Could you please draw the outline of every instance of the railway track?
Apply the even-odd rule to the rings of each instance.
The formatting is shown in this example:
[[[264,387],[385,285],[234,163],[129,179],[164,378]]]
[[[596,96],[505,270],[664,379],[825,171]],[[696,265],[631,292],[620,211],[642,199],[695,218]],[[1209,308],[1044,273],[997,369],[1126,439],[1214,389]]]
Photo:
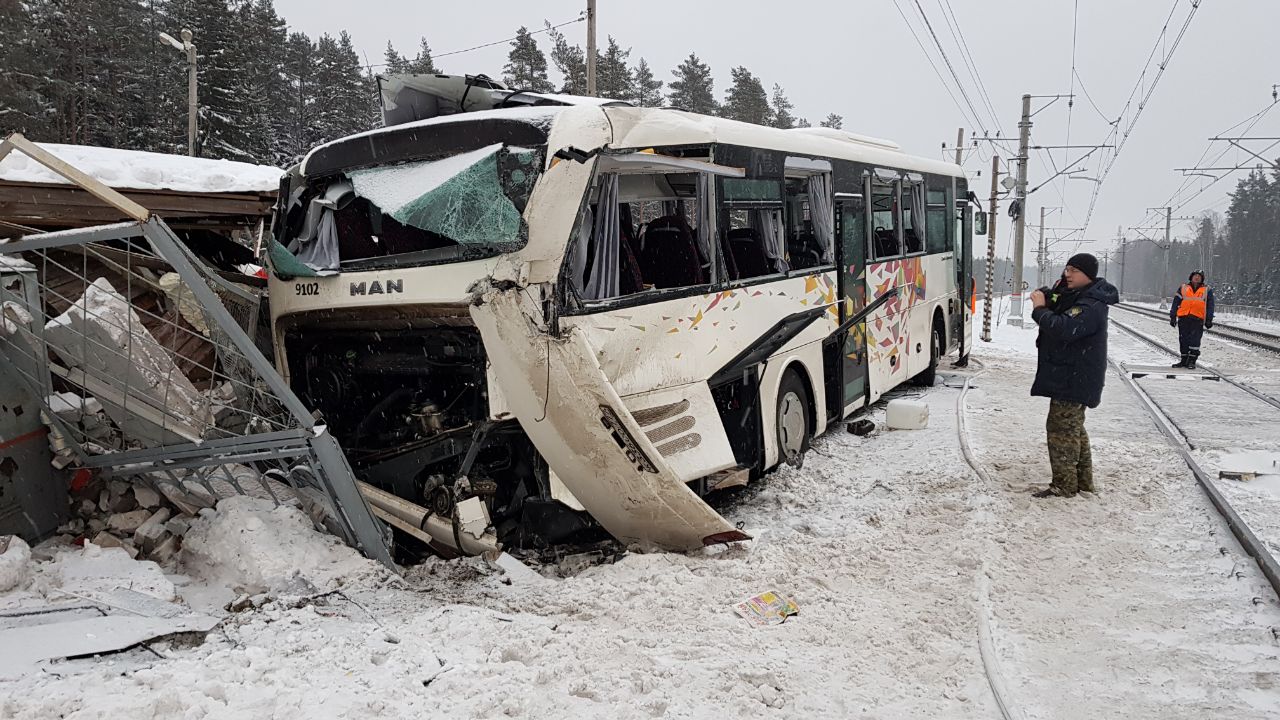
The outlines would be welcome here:
[[[1236,326],[1215,321],[1212,328],[1205,331],[1209,334],[1236,341],[1249,346],[1266,350],[1280,354],[1280,335]],[[1121,302],[1114,307],[1132,313],[1167,321],[1168,313],[1158,310]]]
[[[1263,540],[1259,538],[1233,507],[1218,487],[1214,479],[1195,459],[1187,432],[1173,420],[1172,416],[1138,383],[1129,370],[1116,361],[1110,360],[1122,380],[1138,398],[1148,413],[1191,471],[1200,486],[1246,552],[1257,564],[1277,595],[1280,596],[1280,565]],[[1280,400],[1205,366],[1205,371],[1230,386],[1236,388],[1280,410]],[[1147,335],[1112,318],[1111,323],[1132,336],[1175,357],[1179,357],[1179,353]]]

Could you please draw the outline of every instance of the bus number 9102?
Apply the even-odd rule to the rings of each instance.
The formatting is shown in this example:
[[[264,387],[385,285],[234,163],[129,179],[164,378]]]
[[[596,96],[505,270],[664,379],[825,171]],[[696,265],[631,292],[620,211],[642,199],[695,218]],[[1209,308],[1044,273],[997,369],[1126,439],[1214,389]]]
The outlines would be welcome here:
[[[315,296],[319,294],[319,283],[295,283],[295,295],[300,296]]]

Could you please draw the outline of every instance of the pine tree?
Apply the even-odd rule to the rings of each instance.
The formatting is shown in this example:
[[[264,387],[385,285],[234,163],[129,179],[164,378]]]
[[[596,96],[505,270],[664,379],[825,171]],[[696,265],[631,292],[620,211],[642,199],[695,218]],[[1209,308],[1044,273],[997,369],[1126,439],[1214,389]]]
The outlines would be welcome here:
[[[808,128],[812,127],[810,121],[806,118],[801,117],[795,122],[795,127],[800,128]]]
[[[792,115],[793,105],[786,96],[782,87],[775,83],[772,90],[771,110],[772,114],[772,127],[788,129],[796,126],[796,118]]]
[[[638,64],[632,71],[633,83],[633,91],[630,100],[634,105],[641,107],[656,107],[662,105],[664,98],[662,92],[663,82],[655,78],[645,59],[641,57]]]
[[[326,34],[322,35],[315,47],[315,71],[313,121],[310,125],[314,140],[311,145],[338,138],[368,129],[370,125],[368,114],[368,90],[365,77],[348,33],[342,30],[337,40]]]
[[[35,33],[35,23],[27,4],[18,0],[0,0],[0,28],[5,28],[5,39],[0,45],[0,101],[0,138],[14,131],[21,131],[34,138],[40,138],[44,130],[43,113],[40,89],[44,83],[38,61],[40,50],[39,38]]]
[[[421,37],[420,42],[419,51],[414,60],[407,63],[407,72],[418,74],[434,74],[440,72],[434,63],[430,47],[425,37]]]
[[[404,74],[409,72],[409,61],[395,49],[389,40],[384,53],[384,72],[388,74]]]
[[[669,84],[669,105],[691,112],[712,115],[717,113],[717,105],[713,93],[714,83],[710,67],[699,60],[696,54],[692,53],[671,73],[676,79]]]
[[[821,127],[836,129],[842,129],[843,121],[843,116],[833,113],[831,113],[820,123]]]
[[[554,87],[549,81],[547,75],[548,70],[546,57],[526,27],[521,26],[517,31],[517,38],[512,41],[507,63],[504,69],[503,81],[509,88],[539,92],[554,92]]]
[[[285,60],[282,72],[289,82],[288,90],[279,100],[284,126],[281,137],[277,138],[275,163],[283,166],[295,163],[317,142],[318,137],[311,128],[316,92],[315,46],[304,33],[291,32],[285,45]]]
[[[569,45],[564,35],[546,21],[547,32],[552,41],[553,47],[549,57],[563,79],[560,92],[565,94],[586,95],[586,73],[585,54],[581,47],[576,45]]]
[[[611,35],[607,39],[607,47],[604,54],[597,53],[597,93],[598,97],[626,100],[634,95],[632,73],[627,64],[631,49],[623,50]]]
[[[772,120],[772,113],[767,95],[760,80],[744,67],[740,66],[731,70],[732,84],[726,94],[725,102],[721,107],[722,116],[732,119],[762,125],[769,125]]]

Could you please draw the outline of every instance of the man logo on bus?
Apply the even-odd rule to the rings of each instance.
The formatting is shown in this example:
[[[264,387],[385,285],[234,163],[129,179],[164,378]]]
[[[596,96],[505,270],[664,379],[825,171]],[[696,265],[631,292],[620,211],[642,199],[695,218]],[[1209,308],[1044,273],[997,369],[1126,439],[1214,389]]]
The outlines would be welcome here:
[[[396,279],[394,280],[387,280],[384,285],[381,281],[375,280],[368,284],[366,289],[366,282],[352,282],[350,285],[350,292],[351,296],[360,296],[380,294],[399,294],[403,293],[403,279]]]

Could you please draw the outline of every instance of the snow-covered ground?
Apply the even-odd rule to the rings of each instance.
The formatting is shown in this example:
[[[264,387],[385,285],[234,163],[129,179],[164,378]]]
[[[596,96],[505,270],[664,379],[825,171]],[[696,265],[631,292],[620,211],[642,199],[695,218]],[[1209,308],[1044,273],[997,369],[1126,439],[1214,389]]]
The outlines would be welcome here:
[[[236,586],[275,598],[230,615],[202,643],[160,642],[145,651],[55,663],[15,681],[0,681],[0,718],[504,717],[641,718],[1001,718],[991,687],[993,676],[1016,718],[1265,718],[1280,715],[1280,604],[1126,387],[1111,376],[1101,407],[1088,414],[1100,493],[1068,500],[1028,497],[1050,477],[1042,433],[1047,400],[1027,395],[1034,370],[1034,332],[999,324],[992,343],[975,342],[973,367],[926,391],[908,388],[931,408],[929,429],[854,436],[839,428],[815,442],[802,470],[784,467],[724,510],[756,539],[687,555],[633,555],[578,571],[548,565],[539,579],[504,575],[478,560],[427,562],[396,578],[306,528],[302,518],[251,507],[228,507],[196,531],[196,548],[162,580],[206,611]],[[51,597],[75,582],[59,569],[86,551],[72,549],[34,566],[22,589],[0,595],[0,607]],[[731,611],[737,600],[771,588],[794,598],[801,612],[780,625],[754,628]],[[956,413],[966,375],[974,385],[965,398],[970,444],[988,479],[974,475],[961,454]],[[1164,361],[1159,354],[1113,330],[1113,354],[1138,362]],[[979,627],[989,627],[989,653],[981,649]]]

